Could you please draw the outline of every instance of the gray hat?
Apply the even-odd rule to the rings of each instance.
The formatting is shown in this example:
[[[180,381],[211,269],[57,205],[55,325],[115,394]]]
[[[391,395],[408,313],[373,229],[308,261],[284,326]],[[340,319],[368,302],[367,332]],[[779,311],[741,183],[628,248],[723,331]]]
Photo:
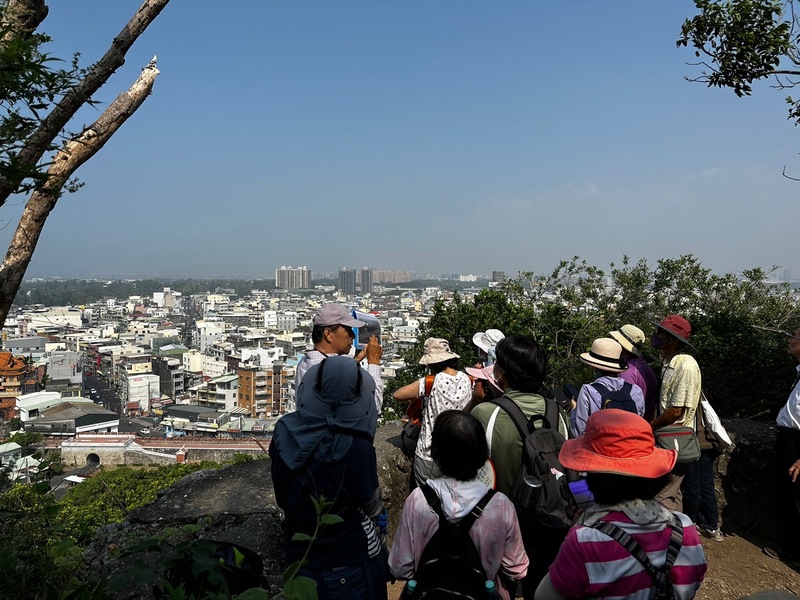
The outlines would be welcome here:
[[[350,309],[343,305],[338,303],[327,303],[321,307],[318,313],[313,317],[313,326],[331,326],[339,324],[356,328],[364,326],[366,323],[354,318]]]
[[[427,338],[424,344],[424,352],[423,357],[419,360],[419,364],[424,365],[430,365],[446,361],[455,358],[460,358],[459,355],[451,351],[448,340],[440,338]]]
[[[617,341],[624,349],[638,356],[641,356],[641,348],[646,339],[643,331],[639,328],[630,324],[625,324],[617,330],[609,332],[610,337]]]

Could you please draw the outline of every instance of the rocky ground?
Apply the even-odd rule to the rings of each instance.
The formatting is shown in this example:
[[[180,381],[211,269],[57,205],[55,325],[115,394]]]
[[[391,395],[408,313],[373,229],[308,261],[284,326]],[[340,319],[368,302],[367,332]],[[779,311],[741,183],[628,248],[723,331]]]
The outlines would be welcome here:
[[[120,549],[155,534],[174,535],[188,524],[199,537],[235,542],[258,552],[264,560],[268,577],[275,590],[280,585],[280,511],[275,505],[267,460],[231,466],[223,470],[193,474],[167,490],[153,503],[131,514],[124,523],[101,528],[85,558],[98,575],[104,576],[123,568],[129,559],[121,558]],[[769,423],[733,422],[725,424],[737,437],[738,446],[732,454],[723,456],[717,467],[723,474],[718,491],[722,504],[724,542],[704,541],[709,567],[707,579],[698,596],[699,600],[729,600],[767,589],[784,590],[800,596],[800,565],[788,565],[762,554],[763,545],[773,544],[779,533],[781,521],[774,508],[774,493],[771,482],[771,453],[774,434]],[[394,530],[403,503],[409,463],[395,446],[399,426],[391,424],[380,428],[376,444],[381,481],[391,515],[390,530]],[[147,598],[146,590],[130,588],[119,598]],[[390,598],[398,598],[400,586],[390,586]]]

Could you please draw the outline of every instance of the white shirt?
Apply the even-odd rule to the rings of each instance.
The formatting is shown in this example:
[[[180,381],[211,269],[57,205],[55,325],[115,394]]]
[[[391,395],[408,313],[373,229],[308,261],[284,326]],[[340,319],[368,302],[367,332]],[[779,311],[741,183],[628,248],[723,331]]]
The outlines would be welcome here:
[[[777,425],[783,427],[800,430],[800,379],[795,384],[784,407],[780,411],[776,420]],[[800,364],[795,367],[800,378]]]

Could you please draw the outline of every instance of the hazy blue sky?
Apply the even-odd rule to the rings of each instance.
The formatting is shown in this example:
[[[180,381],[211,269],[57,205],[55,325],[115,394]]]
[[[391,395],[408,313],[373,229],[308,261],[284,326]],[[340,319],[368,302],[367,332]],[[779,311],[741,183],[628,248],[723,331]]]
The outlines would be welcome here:
[[[127,62],[97,97],[106,104],[128,86],[155,53],[161,71],[152,96],[94,159],[77,172],[86,187],[60,201],[47,223],[27,276],[246,275],[271,277],[279,265],[307,265],[315,272],[365,266],[431,273],[550,270],[560,259],[578,255],[601,267],[626,255],[651,259],[695,253],[705,265],[721,272],[777,264],[800,274],[796,245],[800,208],[800,184],[783,178],[782,169],[800,177],[800,132],[786,118],[785,93],[760,85],[751,99],[685,81],[693,53],[674,44],[684,19],[695,13],[693,2],[563,2],[443,0],[328,0],[232,1],[173,0],[129,53]],[[55,39],[49,50],[63,57],[80,50],[85,65],[97,60],[140,3],[127,0],[57,0],[42,28]],[[2,209],[0,239],[6,247],[25,198],[18,198]],[[96,110],[82,112],[81,123],[94,121]]]

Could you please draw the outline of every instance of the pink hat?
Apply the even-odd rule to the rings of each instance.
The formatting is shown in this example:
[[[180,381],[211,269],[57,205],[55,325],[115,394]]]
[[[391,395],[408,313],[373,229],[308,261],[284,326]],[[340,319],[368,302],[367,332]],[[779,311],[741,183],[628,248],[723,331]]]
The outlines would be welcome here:
[[[491,365],[480,369],[473,367],[469,367],[465,368],[466,373],[475,379],[488,380],[495,388],[501,392],[504,390],[499,386],[494,377],[494,366]]]
[[[564,467],[578,471],[607,473],[649,478],[656,478],[671,472],[677,460],[677,452],[656,447],[651,425],[642,418],[632,412],[616,409],[605,409],[596,412],[589,417],[583,437],[566,440],[559,453],[559,459]]]

